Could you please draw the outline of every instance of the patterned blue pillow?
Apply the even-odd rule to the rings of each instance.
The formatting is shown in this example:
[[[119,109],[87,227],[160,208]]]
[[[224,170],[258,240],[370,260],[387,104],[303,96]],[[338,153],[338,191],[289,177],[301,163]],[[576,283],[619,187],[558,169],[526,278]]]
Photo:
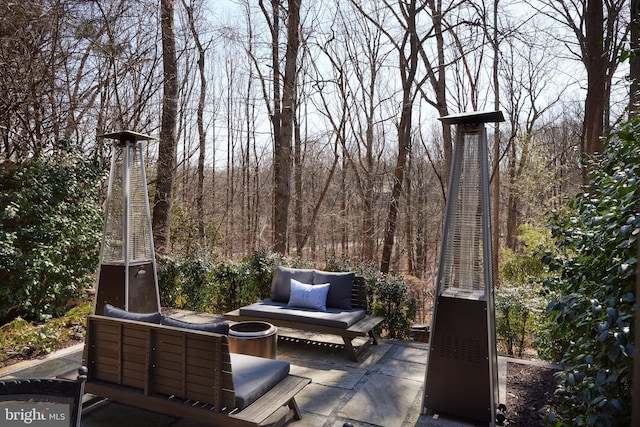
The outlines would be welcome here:
[[[291,288],[288,306],[295,307],[309,308],[321,311],[326,311],[327,296],[330,287],[330,283],[313,285],[302,283],[294,279],[291,279]]]

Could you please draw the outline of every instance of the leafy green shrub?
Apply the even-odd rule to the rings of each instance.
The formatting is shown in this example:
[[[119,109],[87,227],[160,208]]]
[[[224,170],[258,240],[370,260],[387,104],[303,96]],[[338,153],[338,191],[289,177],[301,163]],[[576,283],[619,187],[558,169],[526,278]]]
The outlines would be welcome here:
[[[364,278],[367,285],[368,306],[371,314],[384,317],[384,321],[379,325],[378,329],[384,329],[388,338],[405,339],[409,338],[411,334],[411,327],[416,317],[417,305],[415,298],[411,296],[408,285],[401,276],[381,274],[373,265],[359,264],[347,259],[340,260],[334,257],[327,259],[325,270],[330,271],[353,271]]]
[[[87,289],[93,285],[92,274],[97,270],[102,224],[99,187],[104,173],[94,164],[74,154],[70,154],[63,159],[43,156],[35,157],[20,165],[2,165],[0,185],[0,283],[0,319],[21,315],[28,319],[42,320],[65,313],[67,300],[84,297]]]
[[[182,289],[183,296],[185,300],[183,307],[190,310],[204,312],[211,311],[211,306],[214,293],[214,287],[212,271],[214,267],[214,263],[207,255],[189,255],[183,263],[182,274],[183,272]]]
[[[159,289],[160,303],[162,307],[178,308],[182,308],[181,292],[182,286],[182,257],[167,255],[161,255],[156,258],[157,264],[158,285]]]
[[[248,256],[242,260],[242,264],[247,271],[243,288],[242,300],[241,305],[249,304],[264,299],[269,298],[271,294],[271,287],[273,276],[275,269],[278,265],[290,265],[286,259],[281,254],[258,251]],[[293,260],[293,265],[299,265],[301,261]]]
[[[526,285],[504,282],[495,294],[496,322],[496,331],[498,336],[504,340],[504,350],[507,354],[522,357],[526,349],[532,345],[535,319],[543,311],[544,303],[539,291],[534,285]]]
[[[232,310],[245,305],[253,303],[259,300],[269,298],[271,294],[271,284],[276,266],[280,265],[292,267],[309,267],[311,266],[297,259],[287,259],[280,255],[258,251],[246,257],[238,263],[226,261],[219,264],[213,273],[216,286],[216,294],[215,303],[216,311],[224,312]]]
[[[197,311],[222,313],[270,296],[273,273],[277,265],[287,265],[286,260],[280,255],[257,252],[238,262],[224,260],[215,262],[209,254],[193,254],[186,256],[163,256],[158,258],[158,278],[161,303],[163,307],[179,308]],[[300,262],[293,260],[292,265],[298,265]]]
[[[240,264],[229,261],[223,261],[216,266],[213,275],[213,279],[216,285],[214,293],[215,297],[212,302],[215,308],[215,311],[224,312],[240,307],[242,304],[245,285],[248,283],[247,276],[247,270]]]
[[[570,336],[564,335],[559,329],[556,321],[553,316],[549,315],[549,309],[546,305],[541,316],[536,319],[534,327],[534,344],[537,354],[540,359],[556,363],[561,363],[568,348],[572,344]],[[558,292],[544,291],[544,302],[559,300],[560,297]]]
[[[532,345],[537,332],[544,333],[537,328],[545,317],[544,308],[543,290],[540,282],[547,274],[547,270],[540,258],[534,255],[539,248],[550,245],[550,234],[538,229],[531,225],[526,224],[520,227],[519,234],[522,249],[518,254],[504,248],[501,255],[502,261],[501,282],[495,291],[496,327],[497,336],[501,338],[507,354],[522,357],[524,351]]]
[[[416,301],[410,295],[408,286],[401,276],[377,274],[374,279],[372,288],[374,292],[374,298],[372,306],[372,313],[377,316],[381,316],[385,318],[381,325],[382,329],[385,329],[387,338],[406,339],[411,336],[411,327],[416,315]]]
[[[191,254],[186,256],[166,256],[158,257],[158,282],[161,304],[164,307],[176,308],[204,312],[213,312],[212,302],[215,292],[215,287],[213,279],[214,262],[208,254]]]
[[[631,372],[632,368],[635,302],[635,273],[637,266],[637,240],[640,229],[638,177],[640,173],[640,126],[638,122],[631,122],[612,136],[605,150],[592,164],[589,189],[570,202],[568,211],[556,214],[552,219],[553,235],[556,239],[560,256],[544,258],[550,267],[560,273],[545,283],[557,297],[549,305],[549,312],[557,328],[557,336],[569,343],[562,361],[565,367],[562,383],[556,394],[561,398],[559,413],[550,415],[557,424],[612,426],[630,425],[631,403]]]
[[[0,329],[0,366],[2,366],[5,360],[11,357],[32,357],[51,352],[70,340],[83,340],[86,328],[86,318],[93,310],[93,303],[88,301],[72,309],[65,315],[43,324],[34,324],[19,317],[4,325]]]

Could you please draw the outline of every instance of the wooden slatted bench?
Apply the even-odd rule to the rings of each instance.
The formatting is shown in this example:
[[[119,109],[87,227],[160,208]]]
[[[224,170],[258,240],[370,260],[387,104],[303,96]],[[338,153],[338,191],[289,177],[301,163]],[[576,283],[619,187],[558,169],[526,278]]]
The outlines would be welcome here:
[[[219,334],[96,315],[89,315],[87,323],[87,333],[84,357],[88,370],[85,392],[129,405],[182,418],[188,418],[212,425],[223,426],[260,426],[277,422],[286,422],[293,418],[300,419],[301,415],[294,396],[309,383],[310,379],[287,374],[271,388],[245,407],[239,407],[234,381],[233,368],[249,360],[249,365],[264,364],[255,372],[264,372],[274,366],[281,370],[284,363],[288,374],[288,364],[284,362],[230,353],[227,336]]]
[[[310,310],[287,307],[287,304],[267,300],[226,313],[224,317],[229,320],[236,321],[266,321],[279,327],[340,336],[344,343],[345,349],[354,361],[359,362],[361,356],[369,346],[378,344],[374,329],[385,319],[382,317],[366,315],[367,309],[367,302],[366,283],[364,278],[360,276],[355,276],[351,290],[351,310],[343,310],[327,308],[327,312],[320,313]],[[336,322],[332,322],[332,318],[341,319],[343,315],[358,311],[360,319],[348,326],[339,326]],[[354,346],[354,340],[361,337],[367,338],[361,346]]]

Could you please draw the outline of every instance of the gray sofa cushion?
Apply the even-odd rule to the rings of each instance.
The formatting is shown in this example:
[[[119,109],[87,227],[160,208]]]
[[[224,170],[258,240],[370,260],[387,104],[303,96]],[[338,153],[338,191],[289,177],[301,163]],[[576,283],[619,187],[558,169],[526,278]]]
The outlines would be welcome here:
[[[237,408],[241,410],[252,404],[256,400],[288,375],[290,367],[288,362],[234,353],[230,353],[230,356],[236,403]]]
[[[314,271],[313,269],[297,269],[277,266],[272,283],[272,289],[271,296],[273,301],[287,303],[290,297],[290,279],[292,278],[302,283],[311,284],[313,283]]]
[[[332,307],[346,309],[351,309],[351,297],[355,273],[351,272],[328,272],[315,270],[313,284],[317,284],[330,283],[330,287],[327,298],[327,307]]]
[[[360,309],[350,309],[350,310],[327,307],[327,311],[322,311],[293,307],[288,307],[286,303],[281,303],[268,300],[256,303],[240,308],[239,314],[248,316],[259,317],[265,319],[275,319],[292,321],[345,329],[364,318],[366,314],[364,310]]]
[[[219,321],[204,323],[196,323],[188,322],[177,319],[167,316],[162,316],[161,323],[163,325],[181,328],[186,329],[210,332],[221,334],[228,335],[229,331],[229,324],[224,321]]]
[[[109,304],[105,304],[103,314],[108,317],[119,318],[127,320],[131,320],[144,322],[158,324],[160,323],[162,315],[158,312],[148,313],[142,313],[130,312],[113,306]]]

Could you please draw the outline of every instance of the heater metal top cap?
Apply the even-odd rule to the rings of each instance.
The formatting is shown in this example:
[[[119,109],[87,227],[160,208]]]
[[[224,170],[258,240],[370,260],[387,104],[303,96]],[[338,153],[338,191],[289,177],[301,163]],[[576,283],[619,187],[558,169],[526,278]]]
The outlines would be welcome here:
[[[113,139],[117,139],[123,144],[129,141],[131,142],[143,140],[153,140],[157,139],[148,135],[128,130],[123,131],[101,135],[97,137],[104,138]]]
[[[501,122],[505,121],[502,111],[491,111],[489,112],[478,112],[462,113],[445,116],[438,119],[446,124],[475,124],[493,122]]]

